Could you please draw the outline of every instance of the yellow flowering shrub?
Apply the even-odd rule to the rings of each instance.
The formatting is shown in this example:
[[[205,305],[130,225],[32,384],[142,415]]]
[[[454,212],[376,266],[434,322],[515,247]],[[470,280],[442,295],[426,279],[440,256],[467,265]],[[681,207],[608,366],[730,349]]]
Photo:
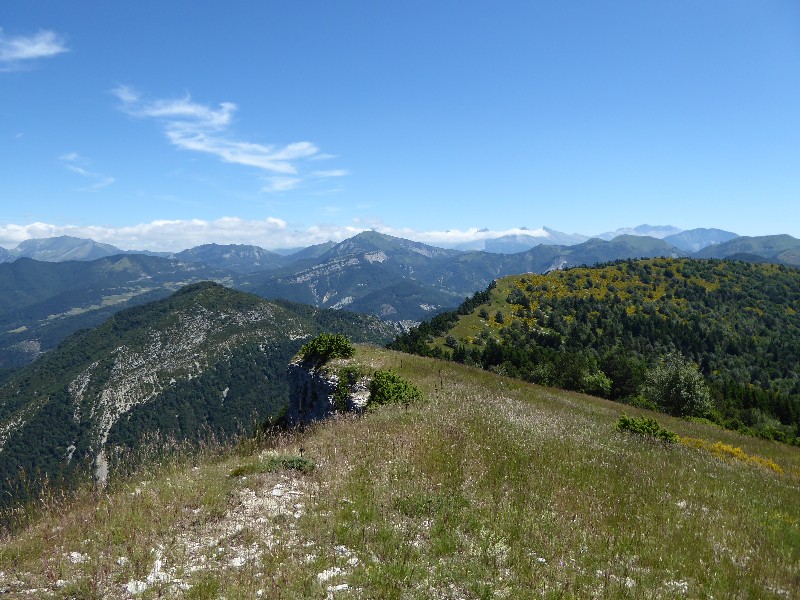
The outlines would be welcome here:
[[[741,448],[719,442],[711,442],[703,439],[684,437],[679,437],[678,440],[681,444],[692,448],[705,450],[717,458],[725,460],[735,460],[758,466],[772,471],[778,474],[784,474],[783,468],[772,460],[756,455],[751,455],[744,452]]]

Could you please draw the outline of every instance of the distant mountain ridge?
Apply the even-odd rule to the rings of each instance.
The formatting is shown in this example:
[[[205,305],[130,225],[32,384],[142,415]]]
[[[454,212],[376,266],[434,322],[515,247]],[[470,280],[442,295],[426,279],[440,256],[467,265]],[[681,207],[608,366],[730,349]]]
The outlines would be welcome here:
[[[287,249],[271,251],[255,245],[209,243],[176,252],[160,252],[133,250],[124,250],[112,245],[70,236],[31,239],[21,242],[15,249],[0,248],[0,263],[12,261],[24,257],[44,261],[91,260],[119,254],[141,254],[179,259],[222,267],[242,273],[281,267],[296,261],[319,257],[339,245],[331,241],[303,248]],[[545,226],[534,230],[523,227],[517,233],[485,238],[457,245],[452,249],[462,251],[484,251],[494,253],[511,254],[526,251],[538,245],[556,245],[567,246],[581,244],[594,237],[609,241],[620,235],[636,235],[665,239],[680,249],[689,252],[694,252],[706,246],[735,238],[737,234],[717,229],[695,229],[685,231],[673,226],[659,226],[641,225],[634,228],[623,228],[595,236],[562,233]],[[420,243],[407,240],[411,245]],[[348,253],[346,245],[342,251]],[[444,248],[422,244],[428,247]]]
[[[292,262],[287,258],[254,245],[229,245],[205,244],[173,254],[172,257],[184,261],[203,264],[219,268],[224,268],[242,274],[278,268]]]
[[[58,262],[72,260],[78,260],[89,261],[117,254],[122,254],[122,250],[112,245],[99,243],[89,239],[84,239],[67,236],[60,236],[51,238],[31,239],[21,242],[12,253],[14,256],[31,258],[36,260]]]
[[[800,240],[784,234],[780,235],[753,237],[738,237],[717,245],[706,247],[695,254],[697,258],[734,258],[746,256],[754,256],[762,258],[768,261],[795,266],[800,266]]]
[[[632,228],[626,227],[620,228],[612,232],[608,232],[593,236],[601,239],[610,240],[621,235],[633,235],[653,237],[658,239],[662,239],[669,236],[682,233],[682,229],[669,225],[664,226],[658,225],[653,226],[645,224]]]
[[[738,237],[737,234],[719,229],[708,229],[700,228],[669,235],[663,238],[664,241],[688,253],[695,253],[709,246],[726,242]]]
[[[3,370],[25,365],[78,329],[93,327],[120,309],[165,297],[182,286],[206,279],[272,299],[286,299],[319,307],[352,310],[411,325],[458,304],[499,277],[527,273],[538,273],[623,259],[654,257],[695,257],[726,258],[800,266],[800,241],[790,236],[769,236],[718,241],[693,254],[671,244],[697,245],[697,240],[722,240],[731,233],[718,230],[694,230],[659,239],[641,235],[623,235],[609,241],[594,238],[572,245],[539,244],[525,251],[511,254],[445,249],[368,230],[342,242],[313,246],[285,257],[254,246],[209,244],[175,254],[170,258],[133,253],[119,254],[91,261],[43,262],[24,257],[0,266],[0,380]]]
[[[488,252],[510,254],[526,251],[538,245],[574,245],[582,243],[588,240],[589,236],[577,234],[567,234],[543,227],[534,234],[519,234],[503,236],[486,240],[483,249]]]

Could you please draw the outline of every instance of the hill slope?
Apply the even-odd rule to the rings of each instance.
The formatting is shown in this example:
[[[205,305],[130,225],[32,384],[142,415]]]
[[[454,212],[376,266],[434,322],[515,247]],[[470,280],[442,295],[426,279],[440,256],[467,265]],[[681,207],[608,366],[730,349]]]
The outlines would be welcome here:
[[[118,310],[164,297],[184,285],[208,279],[230,283],[232,273],[208,266],[170,259],[140,255],[118,255],[91,261],[44,262],[23,257],[11,263],[0,264],[0,313],[0,370],[29,363],[40,353],[54,347],[68,335],[78,330],[96,326]]]
[[[285,303],[276,303],[206,282],[185,288],[166,299],[117,313],[98,328],[72,337],[34,363],[15,373],[0,390],[0,505],[35,492],[46,476],[52,481],[80,479],[89,471],[102,480],[117,454],[155,434],[195,440],[211,434],[225,436],[253,427],[255,422],[278,414],[288,402],[285,374],[285,364],[306,338],[323,330],[343,332],[363,341],[384,342],[393,331],[377,319],[343,312],[324,311]]]
[[[752,256],[762,260],[796,266],[800,266],[800,240],[788,235],[769,236],[749,237],[745,236],[739,237],[726,242],[704,248],[695,255],[699,258],[740,258],[750,261]]]
[[[360,418],[342,417],[295,435],[169,461],[165,465],[138,472],[103,495],[88,494],[69,504],[54,503],[37,523],[0,544],[0,589],[10,597],[162,597],[283,599],[341,597],[401,599],[454,598],[626,597],[647,598],[788,598],[797,591],[797,565],[800,560],[800,450],[669,417],[657,418],[687,440],[671,446],[615,430],[622,406],[596,398],[542,388],[460,365],[361,347],[354,360],[367,368],[391,368],[420,387],[430,402],[421,408],[383,407]],[[691,445],[691,440],[719,441],[720,456]]]
[[[505,277],[450,315],[444,315],[395,341],[393,348],[424,354],[452,355],[454,359],[545,384],[594,393],[617,399],[636,397],[647,369],[675,350],[697,363],[712,388],[720,421],[737,428],[748,426],[764,435],[790,440],[800,435],[800,312],[800,272],[785,266],[685,259],[650,259],[586,268],[577,268],[540,275],[530,274]]]

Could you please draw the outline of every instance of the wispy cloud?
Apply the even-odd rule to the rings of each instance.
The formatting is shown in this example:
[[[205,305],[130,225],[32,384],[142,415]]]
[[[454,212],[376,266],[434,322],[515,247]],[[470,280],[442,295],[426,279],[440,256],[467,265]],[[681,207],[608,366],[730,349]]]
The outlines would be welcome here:
[[[69,51],[64,36],[52,31],[43,30],[28,36],[21,35],[15,36],[8,36],[0,27],[0,71],[11,71],[20,69],[31,62],[37,59],[52,57]]]
[[[326,178],[337,177],[343,177],[349,175],[349,171],[342,169],[335,169],[337,170],[318,171],[314,171],[312,174],[316,177]]]
[[[89,185],[79,188],[79,191],[94,192],[113,184],[115,182],[115,178],[91,171],[86,168],[91,164],[89,160],[72,151],[59,157],[67,169],[91,181]]]
[[[275,193],[290,191],[298,187],[301,183],[302,179],[295,177],[271,177],[267,179],[267,184],[261,190],[262,192]]]
[[[236,139],[229,130],[239,106],[230,102],[223,102],[215,107],[194,102],[188,94],[176,99],[146,99],[141,93],[129,86],[119,85],[110,92],[120,100],[122,110],[129,115],[139,118],[149,118],[160,122],[164,129],[165,136],[172,145],[180,149],[215,155],[224,162],[252,167],[281,176],[269,178],[261,191],[270,192],[282,192],[297,188],[307,176],[302,174],[301,161],[325,158],[316,145],[307,141],[294,142],[282,146],[258,143]],[[346,172],[339,170],[327,175],[311,174],[316,178],[339,177]]]

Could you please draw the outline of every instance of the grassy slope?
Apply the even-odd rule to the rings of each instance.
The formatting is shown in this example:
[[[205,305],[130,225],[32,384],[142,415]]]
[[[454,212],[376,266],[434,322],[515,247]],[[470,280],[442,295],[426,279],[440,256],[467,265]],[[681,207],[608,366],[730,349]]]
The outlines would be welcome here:
[[[332,586],[350,585],[335,597],[385,598],[694,597],[788,597],[800,590],[800,450],[657,414],[659,422],[683,436],[724,442],[778,463],[784,474],[736,460],[724,460],[680,444],[667,446],[615,431],[614,424],[624,407],[612,402],[534,386],[459,365],[361,347],[355,360],[374,368],[390,366],[422,388],[430,402],[420,409],[382,408],[362,418],[345,417],[308,429],[304,434],[225,450],[209,449],[201,458],[175,460],[157,469],[143,470],[105,495],[88,494],[60,508],[55,501],[37,524],[0,543],[0,588],[13,597],[32,597],[21,590],[36,589],[39,597],[127,597],[141,581],[142,597],[254,598],[322,598]],[[301,446],[318,467],[309,474],[292,471],[257,473],[272,453],[295,455]],[[228,477],[236,467],[250,475]]]

